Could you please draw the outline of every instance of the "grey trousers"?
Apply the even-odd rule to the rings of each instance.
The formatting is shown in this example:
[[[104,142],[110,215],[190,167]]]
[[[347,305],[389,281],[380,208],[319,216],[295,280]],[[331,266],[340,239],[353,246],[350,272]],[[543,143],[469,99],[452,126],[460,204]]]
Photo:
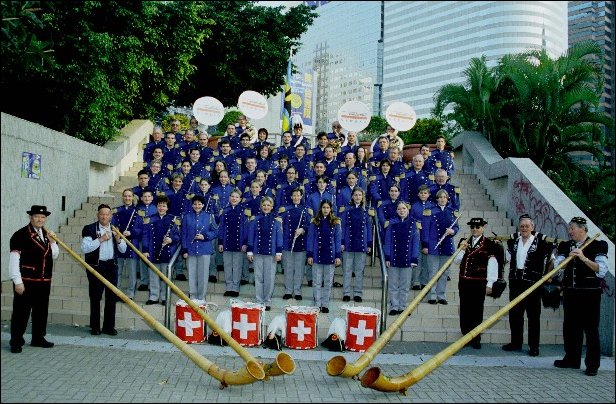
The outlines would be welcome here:
[[[343,252],[342,256],[343,258],[343,296],[362,296],[363,288],[363,276],[366,259],[366,252]],[[352,274],[355,273],[355,278],[354,287],[351,285],[353,281]],[[353,288],[353,294],[350,292]]]
[[[428,300],[435,300],[446,299],[447,277],[449,273],[449,267],[441,276],[434,287],[433,286],[428,294]],[[451,256],[428,255],[427,259],[429,271],[429,279],[431,280],[441,267]]]
[[[409,291],[411,272],[415,270],[410,267],[390,267],[388,270],[388,297],[390,310],[402,310],[406,309],[409,295]]]
[[[329,308],[329,303],[331,295],[332,289],[335,265],[333,264],[326,264],[328,265],[314,263],[312,266],[313,280],[313,293],[314,305],[317,307],[324,307]],[[323,286],[321,287],[322,282]]]
[[[261,303],[267,306],[271,306],[275,280],[276,270],[276,265],[275,256],[269,255],[263,255],[255,254],[253,256],[256,296],[257,303]]]
[[[149,269],[149,283],[150,287],[149,296],[149,300],[157,301],[160,299],[161,301],[166,299],[166,292],[167,286],[165,282],[151,269]],[[156,268],[166,276],[167,276],[167,269],[168,263],[156,263],[158,264],[153,264]]]
[[[230,291],[239,292],[243,261],[245,258],[245,253],[238,251],[223,251],[222,255],[224,264],[224,272],[226,288],[226,291]]]
[[[429,281],[429,271],[427,261],[427,256],[420,252],[418,259],[418,266],[413,269],[412,274],[411,283],[413,286],[420,285],[426,285]]]
[[[299,251],[295,252],[287,251],[282,251],[282,262],[284,269],[284,282],[285,294],[301,295],[301,288],[306,262],[306,251]]]
[[[134,258],[118,258],[118,283],[117,287],[124,291],[129,298],[134,299],[136,293],[137,285],[137,269],[138,259]],[[121,286],[126,283],[125,287]]]
[[[209,267],[211,259],[211,255],[205,255],[193,256],[189,255],[187,258],[188,278],[189,288],[189,295],[191,299],[205,300],[207,293],[209,273]]]

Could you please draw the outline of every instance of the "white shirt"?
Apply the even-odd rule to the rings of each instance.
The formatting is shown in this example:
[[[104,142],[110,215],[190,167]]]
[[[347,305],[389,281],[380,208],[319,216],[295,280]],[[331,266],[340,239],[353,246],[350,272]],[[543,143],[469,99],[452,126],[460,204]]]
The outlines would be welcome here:
[[[516,255],[517,269],[523,269],[527,257],[528,251],[535,237],[531,234],[525,244],[522,237],[519,237],[518,242],[517,251]]]
[[[108,240],[101,242],[98,238],[94,239],[88,236],[83,238],[81,245],[82,252],[87,254],[95,250],[100,247],[99,252],[99,260],[104,261],[109,260],[114,258],[114,251],[113,244],[116,240],[113,236]],[[106,232],[111,232],[111,226],[104,227],[99,223],[97,223],[97,233],[99,237]],[[122,253],[126,252],[127,246],[126,242],[122,238],[118,246],[118,250]]]
[[[487,287],[491,288],[494,283],[498,278],[498,260],[494,257],[490,257],[488,261],[487,268]],[[466,251],[463,251],[462,254],[458,254],[454,260],[454,264],[460,264],[464,256]],[[481,237],[471,237],[470,245],[474,247],[477,243]]]

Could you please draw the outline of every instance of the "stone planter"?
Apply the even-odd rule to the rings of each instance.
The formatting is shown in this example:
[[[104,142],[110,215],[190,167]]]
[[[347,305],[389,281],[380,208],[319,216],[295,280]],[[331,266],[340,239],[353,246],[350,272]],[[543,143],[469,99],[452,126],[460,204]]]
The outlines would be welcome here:
[[[218,142],[221,137],[219,136],[211,136],[208,140],[208,147],[209,147],[214,150],[218,149],[217,148]]]

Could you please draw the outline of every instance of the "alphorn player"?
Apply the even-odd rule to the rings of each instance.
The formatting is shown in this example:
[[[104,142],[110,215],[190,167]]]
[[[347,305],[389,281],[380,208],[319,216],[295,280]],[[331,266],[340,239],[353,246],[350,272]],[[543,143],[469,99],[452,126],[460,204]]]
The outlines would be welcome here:
[[[547,241],[545,235],[534,231],[534,222],[527,213],[519,217],[518,231],[507,243],[507,251],[510,256],[509,283],[509,299],[513,300],[538,281],[545,273],[547,262],[554,248],[553,244]],[[525,311],[528,319],[528,334],[529,356],[539,356],[541,301],[541,289],[537,289],[511,309],[509,313],[509,321],[511,332],[511,342],[501,347],[505,351],[512,351],[521,350],[523,343],[524,313]]]
[[[467,223],[470,227],[471,233],[470,239],[462,239],[460,245],[463,249],[463,254],[459,254],[453,262],[460,263],[459,278],[458,284],[460,300],[460,324],[462,335],[466,334],[482,323],[483,319],[485,296],[492,292],[492,286],[498,276],[498,262],[496,257],[499,252],[499,248],[495,243],[484,236],[484,226],[488,223],[482,218],[473,218]],[[481,335],[479,334],[468,343],[475,349],[481,349]]]
[[[600,353],[599,326],[601,295],[602,291],[601,282],[604,278],[608,269],[607,258],[608,246],[606,241],[594,240],[583,250],[579,248],[588,238],[588,229],[586,219],[581,217],[573,217],[568,226],[568,233],[570,240],[561,242],[558,247],[558,255],[554,262],[556,267],[568,256],[574,257],[559,273],[564,289],[564,298],[563,302],[564,312],[563,332],[565,355],[563,359],[555,360],[554,366],[560,368],[567,368],[580,369],[583,337],[585,335],[586,341],[585,374],[589,376],[595,376],[600,366]]]

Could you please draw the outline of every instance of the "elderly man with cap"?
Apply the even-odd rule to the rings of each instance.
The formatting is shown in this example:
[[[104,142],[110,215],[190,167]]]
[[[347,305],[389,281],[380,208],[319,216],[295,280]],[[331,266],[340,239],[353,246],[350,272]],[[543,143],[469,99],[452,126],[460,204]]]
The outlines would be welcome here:
[[[53,262],[59,255],[59,249],[54,239],[55,234],[43,228],[50,213],[45,206],[33,205],[27,213],[30,217],[30,223],[13,234],[10,241],[9,275],[14,285],[13,311],[11,318],[11,334],[10,345],[12,353],[20,353],[25,342],[23,337],[32,311],[32,336],[31,345],[37,347],[50,348],[55,345],[45,339],[52,274]]]
[[[579,248],[588,240],[588,229],[586,219],[581,217],[573,217],[570,222],[568,228],[569,241],[563,241],[558,246],[558,255],[554,262],[556,267],[568,256],[574,257],[559,273],[564,289],[564,298],[563,302],[564,312],[563,334],[565,354],[564,358],[554,362],[554,367],[580,369],[583,337],[585,336],[586,340],[585,374],[589,376],[595,376],[600,366],[600,351],[599,328],[601,296],[602,291],[601,282],[608,270],[608,263],[607,259],[608,247],[606,241],[595,240],[583,249]]]
[[[535,224],[529,215],[525,214],[519,217],[518,232],[512,235],[511,239],[507,241],[507,253],[510,257],[509,282],[509,297],[511,302],[534,284],[545,274],[549,259],[554,249],[554,244],[548,241],[545,235],[534,231]],[[509,321],[511,332],[511,342],[501,348],[506,351],[521,350],[523,343],[524,311],[528,318],[528,334],[529,356],[539,356],[540,326],[541,302],[541,289],[537,289],[510,310],[509,315]]]
[[[457,256],[455,262],[460,264],[458,289],[460,300],[460,325],[462,334],[464,335],[483,322],[483,317],[485,296],[492,292],[492,286],[498,277],[498,253],[503,254],[495,243],[484,236],[484,226],[488,223],[482,218],[473,218],[467,223],[470,227],[471,235],[470,239],[462,239],[460,245],[463,249],[463,254]],[[476,349],[481,349],[481,335],[477,335],[469,344]]]

